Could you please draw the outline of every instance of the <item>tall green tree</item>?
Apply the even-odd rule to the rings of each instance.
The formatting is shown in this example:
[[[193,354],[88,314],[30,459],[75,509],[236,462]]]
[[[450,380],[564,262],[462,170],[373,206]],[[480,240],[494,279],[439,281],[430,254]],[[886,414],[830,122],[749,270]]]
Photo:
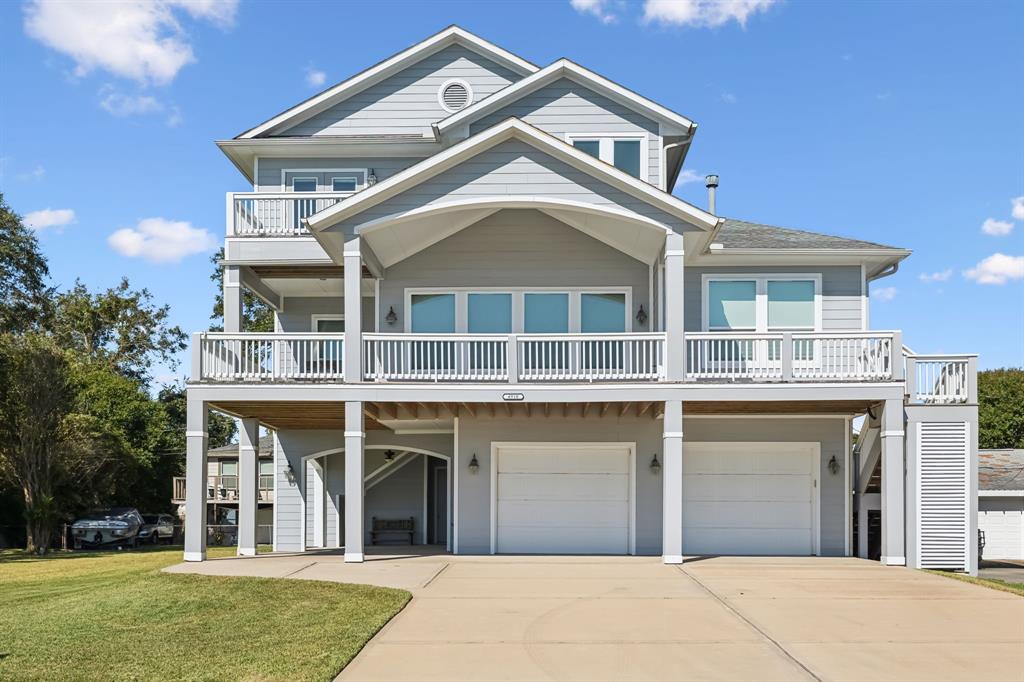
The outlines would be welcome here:
[[[46,260],[41,251],[34,233],[8,205],[0,192],[0,330],[11,333],[21,333],[42,328],[51,313],[50,301],[53,290],[48,281],[49,273]]]
[[[979,428],[979,447],[986,449],[1009,448],[1024,448],[1024,369],[1016,368],[1005,368],[978,372]]]
[[[274,322],[273,309],[253,294],[248,289],[242,289],[242,327],[244,331],[257,333],[262,332],[274,332]],[[210,319],[213,321],[210,331],[221,331],[224,312],[223,289],[223,266],[221,262],[225,256],[222,248],[210,258],[213,268],[210,277],[215,286],[215,294],[214,303]]]

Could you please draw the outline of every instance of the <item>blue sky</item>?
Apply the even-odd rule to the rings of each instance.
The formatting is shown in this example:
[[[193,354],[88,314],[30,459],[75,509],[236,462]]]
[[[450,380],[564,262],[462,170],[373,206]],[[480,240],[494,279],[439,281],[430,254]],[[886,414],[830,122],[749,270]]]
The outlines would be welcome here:
[[[91,287],[113,286],[123,275],[171,306],[174,322],[189,332],[207,328],[212,295],[208,255],[224,236],[224,191],[250,189],[212,140],[228,138],[454,22],[538,64],[566,56],[695,120],[701,125],[686,165],[697,179],[712,171],[721,175],[718,206],[721,215],[872,240],[914,250],[897,275],[873,284],[871,328],[904,330],[904,341],[918,352],[979,352],[981,367],[1024,366],[1024,198],[1024,148],[1024,3],[827,3],[738,0],[732,13],[696,0],[403,3],[229,2],[165,0],[158,4],[91,5],[76,13],[73,3],[0,4],[0,85],[6,95],[0,107],[0,189],[17,212],[33,216],[56,283],[66,287],[79,277]],[[704,206],[704,185],[698,179],[676,187],[678,196]]]

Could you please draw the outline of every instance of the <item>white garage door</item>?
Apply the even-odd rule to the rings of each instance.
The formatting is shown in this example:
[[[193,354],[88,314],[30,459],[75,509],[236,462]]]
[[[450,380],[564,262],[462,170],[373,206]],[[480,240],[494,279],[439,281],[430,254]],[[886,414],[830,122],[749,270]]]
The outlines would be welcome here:
[[[496,445],[494,452],[496,462],[492,469],[494,496],[492,511],[492,551],[500,553],[610,554],[626,554],[630,552],[631,465],[632,447],[624,444],[517,444]]]
[[[985,545],[981,556],[987,560],[1009,559],[1016,560],[1024,559],[1024,514],[1020,511],[979,511],[978,528],[985,532]]]
[[[684,443],[683,464],[683,553],[689,555],[721,554],[732,555],[810,555],[816,553],[817,519],[815,482],[819,451],[818,443]]]

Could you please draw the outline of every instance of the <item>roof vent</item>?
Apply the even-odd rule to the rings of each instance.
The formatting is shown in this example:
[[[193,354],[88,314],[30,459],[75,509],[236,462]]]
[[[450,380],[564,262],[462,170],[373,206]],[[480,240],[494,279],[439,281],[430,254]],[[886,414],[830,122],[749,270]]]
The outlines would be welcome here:
[[[719,185],[719,179],[718,175],[713,174],[706,176],[706,186],[708,190],[708,212],[712,214],[716,214],[716,191]]]
[[[438,98],[442,108],[451,113],[462,109],[469,105],[472,101],[472,91],[468,83],[462,80],[451,80],[444,83],[439,90]]]

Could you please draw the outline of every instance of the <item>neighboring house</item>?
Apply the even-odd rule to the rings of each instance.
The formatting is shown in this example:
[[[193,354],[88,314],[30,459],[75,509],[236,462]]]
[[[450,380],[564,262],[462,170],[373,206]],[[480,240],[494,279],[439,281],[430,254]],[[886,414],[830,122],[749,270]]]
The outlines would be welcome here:
[[[237,539],[238,511],[241,494],[239,483],[239,444],[230,444],[209,450],[207,459],[206,518],[209,539],[221,544],[235,544]],[[258,544],[271,544],[273,535],[274,463],[273,436],[267,435],[259,439],[258,472],[256,487],[257,511],[256,516]],[[185,519],[186,507],[186,476],[172,478],[172,503],[178,505],[178,516]]]
[[[894,272],[909,251],[871,242],[724,218],[713,205],[717,178],[709,177],[709,207],[697,207],[671,194],[697,130],[695,122],[564,58],[542,68],[453,26],[219,145],[253,189],[227,193],[224,271],[225,332],[194,335],[188,401],[188,490],[202,494],[207,468],[205,417],[208,407],[241,419],[240,479],[255,481],[254,441],[260,424],[275,430],[274,548],[280,552],[343,547],[346,560],[359,562],[373,540],[425,543],[456,553],[649,554],[676,564],[686,554],[852,555],[855,536],[877,543],[883,563],[975,571],[976,361],[972,355],[916,356],[903,345],[900,332],[869,328],[869,287]],[[255,334],[241,329],[242,288],[263,299],[275,312],[276,332]],[[253,553],[256,502],[245,495],[241,485],[239,552]],[[205,559],[203,514],[186,515],[186,560]],[[850,421],[868,414],[855,454]],[[375,534],[385,524],[402,532]]]
[[[1002,450],[980,450],[978,464],[978,529],[984,532],[985,540],[982,558],[988,560],[1024,560],[1024,449],[1006,449]]]

